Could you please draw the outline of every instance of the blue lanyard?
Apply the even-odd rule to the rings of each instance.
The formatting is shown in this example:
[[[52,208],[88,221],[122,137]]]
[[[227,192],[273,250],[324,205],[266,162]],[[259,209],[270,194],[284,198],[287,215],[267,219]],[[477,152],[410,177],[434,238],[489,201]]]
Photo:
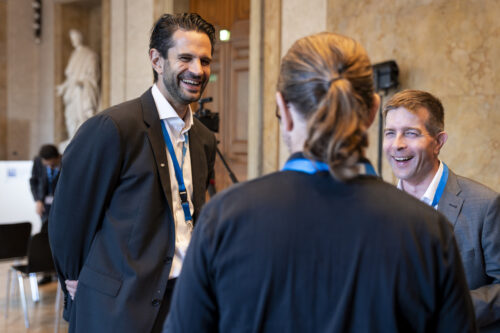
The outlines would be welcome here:
[[[287,161],[282,170],[283,171],[297,171],[306,173],[310,174],[314,174],[318,172],[329,171],[329,167],[326,163],[318,161],[312,161],[308,159],[303,158],[300,158]],[[375,170],[371,164],[363,162],[362,164],[365,166],[365,171],[367,175],[377,176]]]
[[[175,170],[175,174],[178,184],[181,203],[185,216],[185,220],[188,225],[192,226],[192,218],[189,205],[187,191],[184,182],[182,169],[177,160],[177,158],[170,138],[163,120],[161,120],[162,130],[164,139],[166,144]],[[183,146],[182,167],[184,162],[184,158],[186,153],[188,141],[188,136],[184,135],[186,140]]]
[[[435,207],[439,202],[440,198],[441,198],[444,191],[444,189],[446,185],[449,173],[449,169],[445,163],[443,163],[443,172],[437,188],[432,202],[430,206]]]
[[[295,159],[287,161],[282,170],[285,171],[297,171],[312,174],[323,171],[327,171],[330,169],[326,163],[317,161],[312,161],[308,159],[302,158],[298,158],[300,159]]]
[[[371,163],[367,162],[365,162],[361,163],[365,166],[365,174],[367,175],[376,176],[376,177],[378,176],[374,168]]]
[[[53,182],[57,175],[59,171],[57,168],[53,169],[51,167],[47,166],[46,168],[47,172],[48,184],[48,188],[49,194],[53,194]]]

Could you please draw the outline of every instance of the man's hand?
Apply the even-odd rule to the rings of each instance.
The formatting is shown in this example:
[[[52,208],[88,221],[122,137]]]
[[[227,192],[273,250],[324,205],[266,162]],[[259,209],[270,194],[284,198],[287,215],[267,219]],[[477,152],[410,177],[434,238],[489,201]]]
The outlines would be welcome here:
[[[45,209],[44,205],[42,201],[38,200],[37,202],[36,200],[36,212],[40,217],[44,213]]]
[[[72,300],[74,300],[74,297],[77,289],[78,281],[79,280],[65,280],[65,282],[66,288],[69,293]]]

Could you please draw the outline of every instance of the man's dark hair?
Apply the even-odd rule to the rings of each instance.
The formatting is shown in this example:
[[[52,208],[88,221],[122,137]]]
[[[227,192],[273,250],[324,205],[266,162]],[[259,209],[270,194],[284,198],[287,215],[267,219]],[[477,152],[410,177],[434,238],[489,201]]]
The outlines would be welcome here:
[[[50,144],[45,144],[47,145],[44,145],[40,148],[39,155],[42,159],[47,160],[53,159],[54,158],[58,158],[60,155],[58,149],[54,145]]]
[[[162,57],[166,59],[167,55],[168,49],[175,45],[172,36],[177,30],[181,29],[187,31],[195,31],[204,33],[209,37],[211,44],[211,52],[213,56],[215,41],[216,43],[215,29],[213,25],[204,20],[201,16],[195,13],[185,13],[181,14],[165,14],[158,19],[153,28],[151,34],[149,48],[158,50]],[[153,70],[154,78],[154,82],[157,82],[158,76],[155,70]]]
[[[428,132],[433,136],[435,136],[444,130],[444,109],[442,103],[438,98],[427,92],[418,90],[404,90],[394,95],[386,104],[383,112],[384,122],[389,111],[402,107],[413,113],[418,112],[419,109],[423,108],[427,110],[429,114],[429,118],[425,125]]]

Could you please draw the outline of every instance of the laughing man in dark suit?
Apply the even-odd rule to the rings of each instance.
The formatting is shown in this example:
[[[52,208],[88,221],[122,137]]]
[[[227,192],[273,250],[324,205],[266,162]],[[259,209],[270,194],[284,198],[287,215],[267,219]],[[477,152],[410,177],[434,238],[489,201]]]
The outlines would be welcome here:
[[[439,99],[427,92],[415,90],[405,90],[395,95],[387,103],[384,110],[385,121],[384,150],[394,173],[399,179],[398,188],[421,200],[444,214],[452,224],[460,251],[478,322],[481,332],[500,332],[500,195],[487,187],[471,180],[457,175],[438,159],[438,155],[447,138],[444,128],[444,109]]]
[[[155,84],[140,97],[103,111],[83,124],[64,154],[60,179],[51,213],[50,240],[59,276],[66,294],[65,318],[70,321],[70,332],[155,332],[160,331],[169,309],[170,297],[184,257],[195,219],[204,202],[207,185],[213,174],[216,144],[214,135],[193,116],[189,104],[199,99],[208,81],[215,39],[213,26],[195,14],[163,15],[156,23],[151,34],[149,54],[154,73]]]

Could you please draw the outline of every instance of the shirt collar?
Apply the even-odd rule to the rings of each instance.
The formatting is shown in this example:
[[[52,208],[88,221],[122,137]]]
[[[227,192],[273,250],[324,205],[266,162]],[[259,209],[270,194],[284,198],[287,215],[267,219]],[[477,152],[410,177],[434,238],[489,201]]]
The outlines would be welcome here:
[[[443,173],[443,164],[440,160],[440,164],[438,169],[427,189],[424,193],[420,199],[423,202],[429,205],[431,205],[434,199],[435,194]],[[398,180],[397,188],[401,190],[403,190],[401,180]]]
[[[184,134],[188,132],[193,124],[193,116],[192,111],[190,105],[188,105],[188,110],[183,120],[179,116],[172,106],[160,91],[155,83],[152,87],[152,94],[159,114],[159,118],[167,123],[169,130],[176,139],[176,141],[184,141]]]

